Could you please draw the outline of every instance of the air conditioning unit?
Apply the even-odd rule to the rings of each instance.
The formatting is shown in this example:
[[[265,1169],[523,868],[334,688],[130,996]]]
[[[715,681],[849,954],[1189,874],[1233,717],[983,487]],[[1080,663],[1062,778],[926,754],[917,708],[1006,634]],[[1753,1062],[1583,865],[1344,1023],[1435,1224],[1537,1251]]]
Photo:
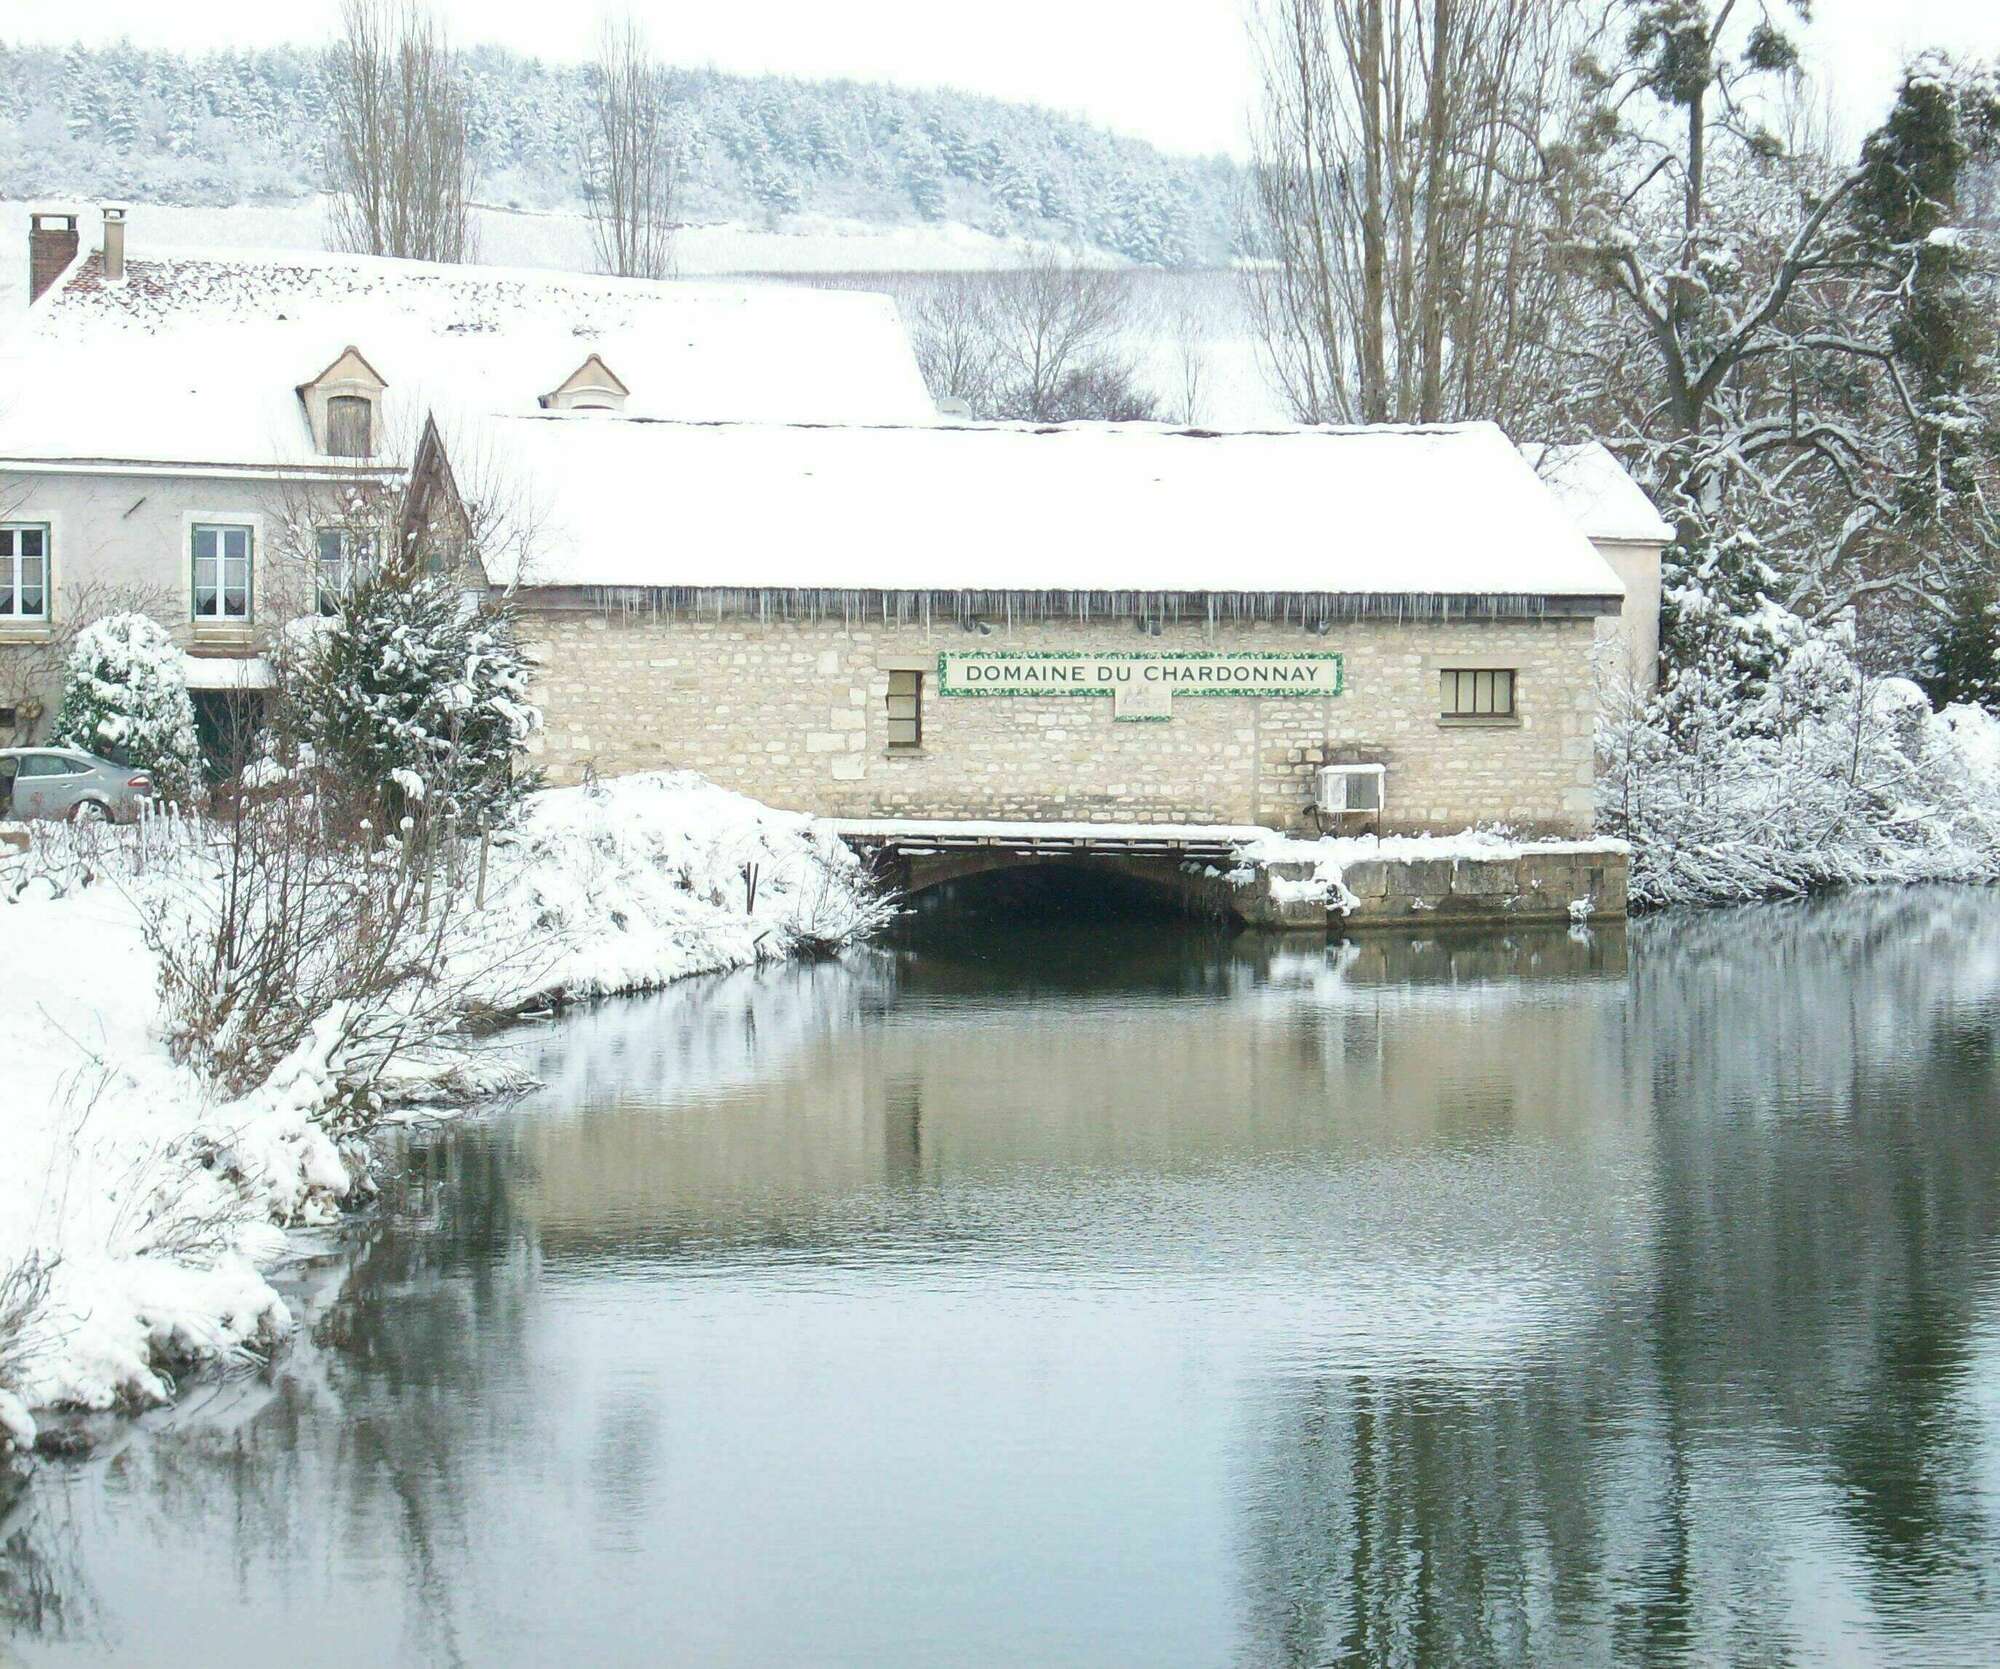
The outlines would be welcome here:
[[[1341,764],[1322,766],[1317,772],[1315,809],[1322,818],[1340,815],[1380,813],[1384,804],[1385,764]]]

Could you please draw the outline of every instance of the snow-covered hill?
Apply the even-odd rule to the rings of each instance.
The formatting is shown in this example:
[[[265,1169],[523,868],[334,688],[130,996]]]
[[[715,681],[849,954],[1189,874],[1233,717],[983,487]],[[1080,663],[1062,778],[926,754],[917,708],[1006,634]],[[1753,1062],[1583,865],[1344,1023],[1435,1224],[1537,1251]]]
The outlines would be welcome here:
[[[677,118],[685,161],[684,213],[694,222],[758,224],[804,213],[899,228],[959,223],[996,238],[1075,242],[1157,265],[1211,265],[1230,256],[1240,171],[1226,159],[1169,157],[1147,144],[1050,111],[947,90],[917,91],[876,83],[801,81],[700,71],[676,72]],[[120,44],[96,49],[0,46],[0,196],[39,197],[58,192],[210,206],[301,200],[319,184],[328,87],[319,55],[297,48],[195,57]],[[569,208],[581,201],[574,142],[584,71],[482,46],[464,56],[471,140],[482,199],[513,211]]]

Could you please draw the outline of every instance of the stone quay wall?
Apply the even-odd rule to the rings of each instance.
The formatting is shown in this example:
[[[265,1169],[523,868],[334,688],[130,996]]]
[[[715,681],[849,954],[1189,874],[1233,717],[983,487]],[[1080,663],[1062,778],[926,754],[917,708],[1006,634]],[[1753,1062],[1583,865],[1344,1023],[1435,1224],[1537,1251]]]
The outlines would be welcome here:
[[[1138,632],[1130,619],[1036,621],[969,634],[955,623],[901,624],[538,608],[530,595],[525,621],[547,726],[536,747],[552,781],[683,767],[776,806],[828,816],[1232,823],[1307,831],[1318,765],[1381,761],[1387,768],[1384,816],[1345,828],[1416,833],[1502,820],[1524,831],[1576,837],[1591,831],[1596,682],[1591,618],[1455,623],[1338,622],[1323,636],[1275,623],[1167,624],[1157,635]],[[1112,699],[1064,695],[944,696],[937,689],[938,654],[971,650],[1134,654],[1340,652],[1346,687],[1340,696],[1175,696],[1169,720],[1118,720]],[[1512,668],[1518,713],[1512,721],[1454,722],[1439,717],[1441,669]],[[889,748],[887,699],[892,671],[924,671],[921,748],[907,753]]]

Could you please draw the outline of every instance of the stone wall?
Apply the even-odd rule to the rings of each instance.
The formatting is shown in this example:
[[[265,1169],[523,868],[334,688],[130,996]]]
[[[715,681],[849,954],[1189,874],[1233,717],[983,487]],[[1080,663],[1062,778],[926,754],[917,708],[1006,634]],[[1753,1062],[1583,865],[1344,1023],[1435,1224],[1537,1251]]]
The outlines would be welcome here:
[[[538,694],[547,718],[538,758],[555,782],[662,767],[688,767],[770,804],[827,815],[1248,823],[1304,829],[1320,762],[1378,760],[1388,765],[1384,832],[1458,828],[1484,820],[1567,836],[1588,833],[1592,819],[1593,623],[1589,618],[1478,624],[1346,623],[1320,638],[1280,624],[1168,625],[1159,636],[1139,636],[1130,620],[1036,622],[971,638],[959,628],[530,610],[526,628],[541,664]],[[986,650],[1343,652],[1346,692],[1335,698],[1176,697],[1169,722],[1116,721],[1108,698],[939,696],[934,665],[941,649]],[[1518,722],[1449,725],[1438,717],[1439,668],[1449,665],[1516,668]],[[890,753],[885,728],[889,671],[925,667],[922,749]]]

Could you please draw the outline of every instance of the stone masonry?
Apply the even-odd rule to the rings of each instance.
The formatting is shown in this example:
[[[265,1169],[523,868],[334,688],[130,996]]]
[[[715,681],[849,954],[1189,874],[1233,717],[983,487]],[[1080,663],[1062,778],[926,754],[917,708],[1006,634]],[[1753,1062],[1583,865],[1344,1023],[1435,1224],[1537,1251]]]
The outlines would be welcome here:
[[[1587,618],[1438,624],[1367,621],[1336,624],[1324,638],[1279,624],[1167,625],[1159,636],[1136,634],[1131,620],[1045,620],[974,636],[956,626],[534,610],[525,622],[540,668],[537,693],[547,719],[538,757],[554,782],[667,767],[688,768],[773,805],[829,816],[1240,823],[1303,831],[1320,763],[1378,761],[1388,766],[1383,832],[1445,831],[1490,821],[1557,836],[1587,835],[1592,825],[1593,621]],[[966,649],[1107,652],[1339,650],[1345,657],[1345,694],[1332,698],[1176,697],[1167,722],[1115,721],[1110,699],[1064,696],[940,697],[934,673],[939,651]],[[1439,667],[1512,667],[1518,676],[1516,721],[1440,721]],[[925,667],[920,751],[890,752],[886,724],[889,672]]]

